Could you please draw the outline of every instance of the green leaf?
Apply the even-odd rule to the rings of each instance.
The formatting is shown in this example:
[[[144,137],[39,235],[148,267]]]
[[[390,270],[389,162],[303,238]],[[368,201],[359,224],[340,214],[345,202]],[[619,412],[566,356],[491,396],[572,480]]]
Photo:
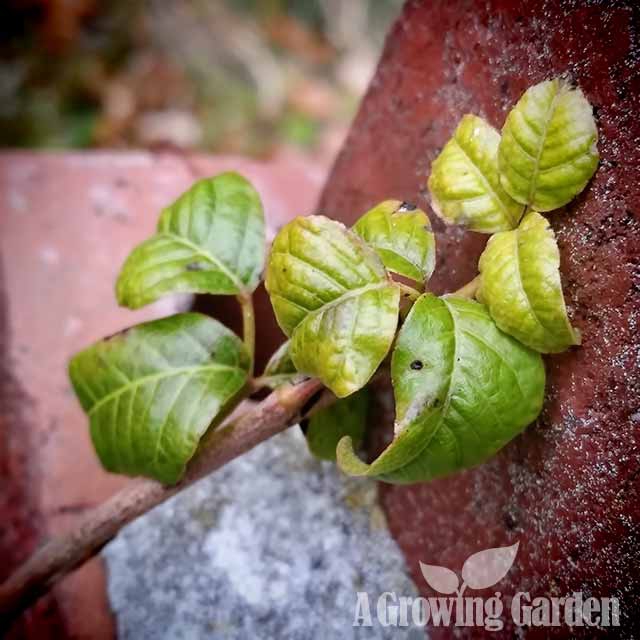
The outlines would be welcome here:
[[[461,224],[473,231],[491,233],[515,228],[522,215],[523,207],[512,199],[501,185],[498,171],[497,152],[501,135],[483,119],[467,113],[462,119],[453,136],[433,163],[428,183],[433,210],[448,224]]]
[[[186,464],[193,455],[200,439],[221,409],[246,384],[250,360],[243,344],[235,334],[213,319],[196,313],[186,313],[142,324],[99,342],[79,353],[70,362],[69,373],[76,395],[89,418],[92,441],[102,464],[108,471],[130,475],[143,475],[171,485],[182,477]]]
[[[540,83],[527,90],[509,114],[503,128],[498,155],[502,186],[517,201],[539,211],[551,211],[567,203],[583,190],[597,168],[599,157],[597,147],[597,130],[591,106],[579,88],[573,89],[561,78]]]
[[[219,294],[248,294],[256,288],[264,262],[265,248],[265,226],[262,206],[258,194],[248,181],[236,173],[224,173],[215,177],[198,181],[161,214],[156,235],[136,247],[126,260],[116,283],[116,293],[119,304],[132,308],[139,308],[167,294],[181,292]]]
[[[274,240],[267,268],[266,285],[279,324],[291,340],[291,357],[297,371],[318,378],[340,398],[353,393],[366,384],[386,355],[392,343],[397,325],[399,306],[399,289],[390,279],[379,257],[354,233],[341,224],[320,215],[296,219],[282,228]]]
[[[390,200],[381,203],[362,216],[353,227],[354,231],[376,250],[384,265],[388,270],[421,283],[427,281],[432,274],[435,266],[435,240],[428,217],[423,211],[396,200]]]
[[[319,411],[310,417],[305,436],[311,453],[319,459],[335,461],[337,444],[342,437],[349,435],[355,447],[359,447],[364,437],[369,403],[369,392],[366,387],[346,398],[338,400],[333,404]]]
[[[500,328],[533,349],[545,353],[560,352],[572,345],[581,343],[579,333],[572,327],[568,318],[562,291],[560,275],[560,256],[553,232],[545,218],[536,212],[531,212],[525,217],[517,230],[497,234],[491,237],[479,261],[481,283],[477,298],[487,305],[494,320]]]
[[[290,341],[286,340],[273,354],[266,365],[262,378],[268,387],[273,389],[283,384],[293,381],[301,376],[295,367],[291,358],[290,349]]]
[[[542,407],[545,380],[544,367],[540,356],[497,328],[485,307],[477,302],[454,296],[436,297],[427,293],[416,302],[399,333],[392,359],[392,377],[396,402],[396,436],[384,452],[369,466],[357,458],[348,437],[341,439],[337,452],[338,465],[348,474],[372,476],[394,483],[407,483],[424,481],[477,465],[487,460],[535,419]]]

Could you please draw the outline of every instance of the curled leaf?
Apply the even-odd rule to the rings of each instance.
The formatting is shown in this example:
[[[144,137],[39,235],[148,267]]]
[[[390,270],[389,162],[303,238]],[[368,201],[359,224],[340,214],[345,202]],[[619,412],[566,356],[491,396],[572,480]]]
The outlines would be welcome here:
[[[404,203],[396,200],[390,200],[381,203],[362,216],[353,227],[354,231],[376,250],[386,268],[390,271],[422,283],[429,279],[435,267],[435,240],[429,219],[423,211],[414,207],[410,208]]]
[[[266,381],[268,387],[273,388],[297,379],[300,375],[295,367],[291,358],[290,349],[290,341],[286,340],[273,354],[266,365],[262,378]]]
[[[320,410],[310,417],[305,436],[310,450],[316,458],[335,461],[337,444],[343,436],[348,435],[352,438],[355,447],[359,447],[364,436],[369,402],[369,392],[366,387],[348,397],[338,400],[333,404]]]
[[[421,573],[431,588],[442,594],[451,594],[457,592],[459,585],[459,580],[457,575],[451,570],[445,567],[434,565],[430,565],[420,562]]]
[[[133,476],[143,475],[171,485],[182,477],[186,464],[193,455],[200,439],[223,406],[243,387],[247,380],[250,360],[243,344],[238,337],[220,323],[206,316],[195,313],[187,313],[144,323],[97,343],[74,356],[69,365],[70,378],[77,396],[90,421],[91,438],[99,458],[106,470]]]
[[[554,234],[547,220],[537,212],[530,212],[523,220],[518,229],[497,234],[491,237],[479,261],[481,284],[477,298],[487,305],[494,320],[500,328],[533,349],[545,353],[560,352],[572,345],[581,343],[579,333],[572,327],[568,318],[560,280],[560,257]]]
[[[541,356],[497,328],[486,308],[477,302],[453,296],[436,297],[426,293],[415,303],[398,335],[392,359],[392,378],[396,403],[396,436],[384,452],[369,466],[356,457],[348,436],[340,441],[337,452],[337,463],[347,474],[373,476],[392,483],[408,483],[428,480],[474,466],[487,460],[535,419],[542,406],[545,376]]]
[[[462,568],[462,576],[467,586],[473,589],[484,589],[492,586],[502,580],[512,566],[518,551],[519,543],[518,541],[514,545],[487,549],[473,554],[466,560]]]
[[[287,340],[273,353],[265,368],[264,375],[273,376],[273,375],[294,374],[297,372],[290,355],[290,341]]]
[[[551,211],[567,203],[582,191],[597,168],[599,156],[597,148],[597,130],[591,106],[579,88],[573,88],[561,78],[542,82],[527,90],[509,114],[504,125],[498,155],[502,186],[517,201],[539,211]]]
[[[264,262],[265,248],[264,214],[258,194],[248,181],[237,173],[224,173],[215,177],[198,181],[161,214],[156,234],[136,247],[127,258],[116,283],[116,293],[119,304],[132,308],[139,308],[171,293],[247,294],[253,291],[257,285]]]
[[[428,185],[433,210],[448,224],[461,224],[473,231],[489,233],[511,229],[517,225],[524,208],[511,198],[501,185],[498,171],[497,152],[501,135],[483,119],[467,113],[461,120],[452,137],[433,163]]]
[[[266,285],[279,325],[291,339],[290,356],[298,371],[318,378],[339,397],[344,397],[356,391],[366,384],[387,354],[396,330],[399,306],[399,289],[389,278],[379,257],[357,235],[340,224],[320,215],[296,219],[282,228],[274,240],[267,268]]]

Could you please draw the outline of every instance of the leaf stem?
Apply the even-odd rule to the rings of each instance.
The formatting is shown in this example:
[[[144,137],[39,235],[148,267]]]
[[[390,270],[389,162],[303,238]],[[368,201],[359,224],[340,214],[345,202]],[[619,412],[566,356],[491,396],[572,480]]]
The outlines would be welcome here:
[[[455,291],[453,295],[474,299],[481,283],[481,276],[477,275],[476,277],[462,287]]]
[[[524,218],[529,212],[531,210],[529,205],[527,204],[528,205],[524,205],[522,212],[519,218],[518,218],[516,227],[519,225]]]
[[[413,302],[419,298],[423,294],[412,287],[401,282],[395,281],[395,285],[400,289],[402,293],[404,298]]]
[[[273,387],[289,382],[294,382],[294,377],[297,375],[298,381],[303,378],[302,374],[287,374],[264,375],[253,378],[250,383],[250,387],[252,391],[256,391],[266,387]]]
[[[243,340],[250,357],[249,377],[253,378],[255,355],[255,316],[253,302],[253,298],[251,294],[240,294],[237,298],[242,310],[243,326]]]
[[[189,465],[183,479],[175,486],[166,486],[152,480],[135,480],[105,502],[88,512],[73,531],[45,542],[0,587],[0,626],[6,625],[62,578],[99,552],[125,525],[257,445],[299,421],[305,406],[323,387],[317,379],[308,379],[301,383],[284,385],[240,415],[207,434]]]

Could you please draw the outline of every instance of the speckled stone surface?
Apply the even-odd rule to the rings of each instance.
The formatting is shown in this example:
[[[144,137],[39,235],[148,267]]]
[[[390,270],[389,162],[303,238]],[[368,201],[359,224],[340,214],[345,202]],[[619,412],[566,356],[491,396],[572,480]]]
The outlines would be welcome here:
[[[295,427],[260,446],[207,479],[127,527],[103,552],[107,562],[108,589],[120,640],[173,640],[275,638],[280,640],[372,638],[424,638],[424,630],[385,628],[376,623],[373,628],[353,628],[357,591],[369,592],[375,621],[375,601],[384,590],[411,597],[417,594],[406,572],[403,556],[389,535],[381,509],[377,504],[375,483],[344,478],[332,464],[312,459],[299,429]]]

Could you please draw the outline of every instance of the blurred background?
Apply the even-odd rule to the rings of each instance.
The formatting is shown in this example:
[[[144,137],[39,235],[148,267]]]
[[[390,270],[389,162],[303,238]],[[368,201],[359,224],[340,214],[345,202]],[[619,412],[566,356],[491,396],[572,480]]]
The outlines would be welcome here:
[[[339,147],[375,67],[387,31],[403,0],[3,0],[0,10],[0,146],[43,148],[138,148],[177,147],[266,158],[293,148],[329,163]]]

